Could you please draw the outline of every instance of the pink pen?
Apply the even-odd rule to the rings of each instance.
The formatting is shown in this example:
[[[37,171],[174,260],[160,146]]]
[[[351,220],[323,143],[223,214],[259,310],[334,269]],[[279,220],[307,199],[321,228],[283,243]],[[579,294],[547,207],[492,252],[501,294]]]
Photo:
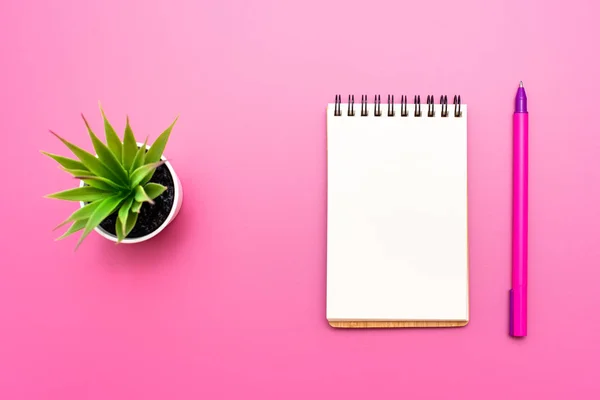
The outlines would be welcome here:
[[[512,288],[510,292],[510,336],[521,337],[527,336],[527,272],[528,206],[528,122],[527,99],[523,83],[520,81],[515,100],[515,111],[513,117],[513,209],[512,232]]]

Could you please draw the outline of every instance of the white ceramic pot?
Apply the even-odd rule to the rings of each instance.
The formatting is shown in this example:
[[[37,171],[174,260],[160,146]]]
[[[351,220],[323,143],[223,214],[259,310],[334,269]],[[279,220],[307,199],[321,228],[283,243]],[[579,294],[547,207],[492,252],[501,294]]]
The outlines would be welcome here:
[[[175,171],[170,163],[162,155],[161,160],[165,161],[165,165],[168,169],[173,179],[174,185],[174,200],[173,205],[167,218],[159,228],[145,236],[134,238],[126,238],[120,243],[127,244],[140,243],[148,240],[156,236],[170,224],[175,218],[179,212],[182,204],[183,196],[183,191],[181,183]],[[98,225],[94,230],[101,236],[110,241],[117,242],[117,237],[106,231]],[[80,201],[80,206],[82,207],[86,204]],[[84,185],[84,181],[80,181],[80,186]],[[143,143],[138,143],[138,146],[143,146]]]

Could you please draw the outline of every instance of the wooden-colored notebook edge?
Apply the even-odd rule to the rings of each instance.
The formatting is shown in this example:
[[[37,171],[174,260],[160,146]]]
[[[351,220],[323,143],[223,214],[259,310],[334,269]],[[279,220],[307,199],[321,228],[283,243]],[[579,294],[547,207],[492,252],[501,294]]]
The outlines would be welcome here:
[[[334,328],[355,328],[353,329],[362,328],[430,328],[453,327],[464,327],[470,322],[468,321],[328,321],[329,325]]]

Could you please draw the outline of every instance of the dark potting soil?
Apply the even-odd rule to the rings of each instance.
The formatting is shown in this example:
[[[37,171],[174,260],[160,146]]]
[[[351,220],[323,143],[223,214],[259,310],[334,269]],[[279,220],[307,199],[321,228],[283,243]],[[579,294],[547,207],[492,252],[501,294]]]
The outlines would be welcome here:
[[[138,238],[150,234],[161,226],[166,220],[174,204],[174,181],[168,169],[165,165],[161,165],[155,171],[153,176],[150,181],[167,187],[166,191],[154,200],[155,204],[143,203],[135,226],[126,238]],[[118,211],[105,219],[99,226],[109,233],[116,236],[115,226],[118,215]]]

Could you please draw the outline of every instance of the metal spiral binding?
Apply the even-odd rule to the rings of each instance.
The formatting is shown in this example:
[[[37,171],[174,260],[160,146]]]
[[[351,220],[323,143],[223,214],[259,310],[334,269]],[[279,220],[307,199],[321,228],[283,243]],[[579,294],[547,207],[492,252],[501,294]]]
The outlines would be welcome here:
[[[392,95],[388,95],[388,114],[387,112],[388,117],[394,116],[395,115],[394,108],[394,96]]]
[[[447,97],[446,95],[442,95],[440,98],[441,112],[441,116],[443,117],[447,117],[448,115],[448,102]]]
[[[361,116],[368,116],[367,99],[367,95],[362,95],[361,98]]]
[[[461,107],[461,98],[459,94],[458,98],[455,94],[454,99],[454,104],[455,108],[454,115],[456,117],[460,117],[462,116]]]
[[[434,117],[435,115],[434,103],[434,99],[433,95],[429,95],[427,96],[428,112],[428,117]]]
[[[402,95],[401,98],[401,115],[402,117],[406,117],[408,116],[407,103],[407,96]]]
[[[335,96],[334,115],[335,116],[341,116],[341,94],[340,96],[339,94]]]
[[[418,95],[414,97],[414,116],[417,117],[421,117],[421,106],[420,101],[421,103],[420,96],[421,95]]]
[[[402,95],[401,96],[399,117],[405,117],[409,116],[408,107],[408,96]],[[445,95],[441,95],[439,103],[441,107],[440,117],[449,117],[448,106],[448,97]],[[433,95],[427,95],[427,117],[435,117],[435,100]],[[461,104],[461,95],[455,95],[453,100],[454,110],[454,117],[458,118],[462,117]],[[387,106],[387,117],[396,117],[395,108],[394,95],[388,95]],[[421,106],[421,100],[420,95],[414,95],[414,108],[413,117],[422,117]],[[374,95],[374,116],[379,117],[383,115],[381,111],[381,95]],[[368,116],[368,95],[361,95],[361,109],[360,116]],[[335,96],[334,113],[335,116],[342,116],[341,103],[342,98],[339,94]],[[348,95],[347,116],[355,116],[354,103],[354,95]]]

